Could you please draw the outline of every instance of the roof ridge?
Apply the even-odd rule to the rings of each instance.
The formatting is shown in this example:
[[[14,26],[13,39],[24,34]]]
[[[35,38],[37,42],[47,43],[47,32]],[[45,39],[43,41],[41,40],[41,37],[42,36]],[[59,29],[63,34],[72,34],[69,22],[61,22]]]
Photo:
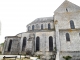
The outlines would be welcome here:
[[[41,21],[47,21],[48,19],[49,21],[52,20],[53,17],[52,16],[51,17],[41,17],[41,18],[37,18],[33,21],[30,24],[34,24],[34,23],[41,22]],[[29,24],[28,25],[29,25]]]

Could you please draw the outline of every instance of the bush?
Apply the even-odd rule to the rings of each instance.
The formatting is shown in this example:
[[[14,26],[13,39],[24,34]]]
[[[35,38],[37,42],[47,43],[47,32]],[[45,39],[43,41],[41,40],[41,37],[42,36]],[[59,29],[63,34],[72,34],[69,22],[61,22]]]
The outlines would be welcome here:
[[[31,51],[28,50],[26,53],[26,55],[31,55]]]
[[[73,57],[69,56],[64,56],[62,57],[66,60],[69,60]]]

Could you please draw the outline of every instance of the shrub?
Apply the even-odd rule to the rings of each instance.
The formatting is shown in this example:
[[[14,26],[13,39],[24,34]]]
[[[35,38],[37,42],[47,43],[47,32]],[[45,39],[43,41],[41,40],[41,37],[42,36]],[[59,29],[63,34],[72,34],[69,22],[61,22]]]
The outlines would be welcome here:
[[[62,57],[66,60],[69,60],[73,57],[69,56],[64,56]]]

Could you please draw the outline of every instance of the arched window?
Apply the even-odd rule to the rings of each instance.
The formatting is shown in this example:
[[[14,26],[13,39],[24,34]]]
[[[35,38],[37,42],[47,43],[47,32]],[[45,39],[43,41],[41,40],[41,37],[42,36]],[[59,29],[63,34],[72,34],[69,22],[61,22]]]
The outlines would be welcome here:
[[[69,33],[66,33],[66,41],[70,41],[70,38]]]
[[[40,38],[38,37],[36,37],[36,51],[39,51],[40,49]]]
[[[68,9],[66,8],[67,13],[68,11]]]
[[[43,24],[41,24],[41,30],[43,30]]]
[[[8,52],[10,52],[12,44],[12,40],[9,41]]]
[[[25,50],[26,44],[26,37],[23,38],[22,50],[23,52]]]
[[[34,30],[34,25],[32,25],[32,30]]]
[[[28,26],[28,32],[30,30],[30,26]]]
[[[75,29],[74,23],[71,19],[70,24],[71,29]]]
[[[49,51],[53,51],[53,37],[51,35],[49,38]]]
[[[51,29],[50,22],[48,25],[48,29]]]

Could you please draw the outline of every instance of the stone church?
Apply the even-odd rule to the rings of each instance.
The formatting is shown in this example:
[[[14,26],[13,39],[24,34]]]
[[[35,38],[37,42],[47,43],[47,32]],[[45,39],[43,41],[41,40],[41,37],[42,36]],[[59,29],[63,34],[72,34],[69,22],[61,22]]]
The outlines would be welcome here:
[[[4,50],[3,54],[26,54],[27,52],[31,52],[32,55],[39,55],[44,58],[45,57],[49,60],[50,58],[54,58],[54,60],[64,60],[63,56],[64,57],[68,56],[72,57],[71,60],[80,60],[80,7],[76,5],[69,1],[65,0],[54,12],[54,15],[51,17],[46,17],[38,18],[33,21],[27,25],[27,27],[28,31],[21,33],[20,33],[15,36],[6,36],[5,39]]]

